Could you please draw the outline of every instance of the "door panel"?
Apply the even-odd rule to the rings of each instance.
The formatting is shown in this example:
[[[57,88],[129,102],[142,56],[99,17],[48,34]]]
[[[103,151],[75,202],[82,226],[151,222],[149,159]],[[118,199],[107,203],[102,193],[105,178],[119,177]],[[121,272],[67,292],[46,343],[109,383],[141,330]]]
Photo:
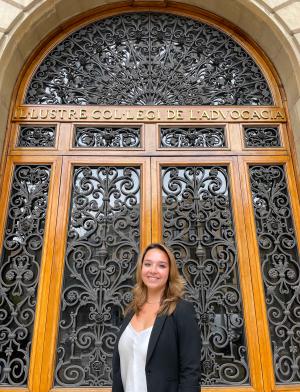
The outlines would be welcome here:
[[[243,385],[243,390],[262,391],[262,383],[259,358],[257,354],[258,342],[251,279],[249,271],[249,257],[245,243],[244,220],[240,212],[242,208],[241,191],[239,186],[238,165],[235,159],[206,158],[201,162],[200,158],[179,159],[161,158],[153,159],[151,172],[155,174],[153,193],[153,226],[162,228],[153,232],[153,240],[162,240],[173,249],[180,269],[187,282],[186,297],[193,302],[201,329],[203,342],[202,359],[202,384],[210,391],[217,391],[221,386],[227,390],[226,386],[231,385],[228,390],[239,390],[239,385]],[[219,384],[213,388],[211,384]]]
[[[47,305],[51,266],[53,251],[52,245],[55,232],[55,228],[61,166],[61,159],[45,156],[41,158],[12,157],[8,159],[1,202],[3,209],[1,228],[7,227],[1,234],[3,241],[1,268],[0,300],[1,306],[0,342],[2,383],[12,384],[9,390],[31,389],[35,382],[39,381],[41,362],[39,347],[43,344],[44,336],[44,326]]]
[[[49,391],[53,384],[59,388],[63,383],[64,391],[76,387],[90,387],[86,390],[93,390],[93,385],[98,385],[97,390],[106,390],[105,386],[111,385],[110,372],[110,365],[116,333],[121,321],[123,311],[130,299],[127,293],[132,285],[132,278],[139,246],[145,246],[150,240],[151,217],[149,160],[141,158],[126,159],[112,158],[77,158],[64,159],[60,206],[55,247],[55,262],[51,288],[52,302],[48,312],[45,346],[48,350],[44,353],[41,391]]]
[[[250,213],[245,214],[246,228],[248,235],[249,247],[252,251],[251,268],[253,279],[257,318],[260,322],[260,341],[265,383],[267,390],[294,391],[300,391],[299,378],[299,363],[299,308],[300,269],[299,264],[299,235],[300,231],[299,218],[300,214],[298,197],[291,162],[286,157],[253,158],[255,157],[240,159],[240,166],[245,205],[245,210]],[[287,384],[293,382],[293,386]]]

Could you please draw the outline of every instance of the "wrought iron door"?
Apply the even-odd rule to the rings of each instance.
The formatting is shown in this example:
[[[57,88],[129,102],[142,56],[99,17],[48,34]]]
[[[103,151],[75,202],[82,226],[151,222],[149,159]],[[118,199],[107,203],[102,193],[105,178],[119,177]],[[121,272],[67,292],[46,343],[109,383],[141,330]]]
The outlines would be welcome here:
[[[251,282],[245,278],[241,280],[241,276],[249,276],[249,260],[247,252],[242,246],[243,240],[241,229],[243,222],[238,213],[240,206],[240,191],[238,182],[234,175],[237,165],[233,159],[203,158],[193,158],[184,159],[158,158],[153,162],[153,168],[160,174],[157,178],[158,197],[153,199],[153,204],[160,203],[155,207],[160,211],[158,221],[162,222],[158,236],[173,249],[180,270],[186,281],[186,298],[194,304],[201,331],[203,346],[201,362],[202,372],[202,386],[213,384],[225,387],[230,385],[231,390],[241,385],[259,387],[260,381],[250,365],[259,366],[258,358],[253,357],[249,345],[258,345],[257,337],[253,333],[256,320],[248,316],[254,311],[252,299],[247,303],[243,299],[251,290]],[[252,325],[251,333],[248,325]]]

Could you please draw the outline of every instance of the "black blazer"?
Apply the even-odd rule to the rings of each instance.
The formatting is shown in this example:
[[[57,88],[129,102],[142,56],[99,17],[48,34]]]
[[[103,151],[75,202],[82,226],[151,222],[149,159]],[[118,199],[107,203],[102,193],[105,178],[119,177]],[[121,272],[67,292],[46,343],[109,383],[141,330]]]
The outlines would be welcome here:
[[[145,369],[147,384],[147,392],[200,392],[200,367],[201,347],[200,332],[196,321],[194,308],[192,304],[184,300],[180,300],[177,305],[175,310],[171,316],[163,315],[157,316],[151,332],[147,353]],[[126,316],[120,329],[114,350],[113,359],[113,381],[112,392],[124,392],[121,377],[120,364],[120,360],[118,348],[119,339],[133,316],[133,312]]]

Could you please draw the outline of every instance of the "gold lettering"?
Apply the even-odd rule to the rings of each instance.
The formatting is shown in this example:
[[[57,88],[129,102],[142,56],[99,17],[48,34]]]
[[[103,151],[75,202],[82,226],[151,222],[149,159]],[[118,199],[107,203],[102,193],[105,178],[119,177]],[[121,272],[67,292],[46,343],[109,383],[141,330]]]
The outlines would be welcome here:
[[[280,119],[284,119],[284,117],[280,111],[277,111],[275,118],[275,119],[279,118]]]
[[[113,115],[112,114],[111,110],[106,110],[104,111],[103,112],[103,118],[109,120],[107,119],[111,119]]]
[[[224,114],[223,111],[220,110],[219,112],[222,118],[225,120],[227,119],[229,113],[228,109]]]
[[[126,115],[126,119],[129,120],[133,120],[134,119],[134,115],[132,114],[130,110],[127,110]]]
[[[250,111],[248,110],[243,110],[241,113],[241,115],[242,119],[247,120],[249,120],[250,116]]]
[[[146,116],[148,120],[154,120],[155,118],[155,112],[152,110],[148,110]]]
[[[40,108],[39,115],[41,119],[46,119],[48,115],[48,110],[46,109],[47,110],[41,109]],[[42,113],[45,111],[45,114]]]
[[[30,114],[30,118],[33,119],[38,119],[38,115],[35,111],[35,109],[32,109],[31,113]]]
[[[256,118],[259,119],[260,119],[260,116],[258,112],[256,111],[254,111],[252,115],[252,119]]]
[[[190,110],[190,120],[197,120],[197,119],[194,115],[193,110]]]
[[[118,111],[119,110],[115,109],[114,116],[115,119],[122,119],[123,115],[122,113],[122,115],[118,117]]]
[[[70,109],[68,113],[68,119],[78,119],[77,115],[76,114],[76,109]]]
[[[183,120],[183,110],[176,110],[176,120]]]
[[[96,109],[94,110],[93,110],[92,114],[92,118],[95,119],[100,119],[101,117],[101,111],[97,109]]]
[[[68,112],[67,111],[66,109],[58,109],[58,111],[60,115],[60,119],[63,120],[64,118],[64,114]]]
[[[219,111],[215,110],[211,110],[211,120],[217,120],[219,116]]]
[[[157,110],[157,119],[160,120],[160,112],[161,111]]]
[[[203,111],[202,115],[200,115],[200,119],[203,119],[204,117],[208,120],[210,120],[210,116],[208,115],[207,111]]]
[[[56,109],[51,109],[50,112],[50,116],[49,114],[50,119],[56,119],[56,112],[57,114]]]
[[[86,109],[80,109],[79,116],[80,119],[87,119],[87,113]]]
[[[22,108],[20,110],[19,117],[22,119],[27,119],[27,115],[26,111]]]
[[[144,115],[144,110],[139,110],[138,109],[136,118],[140,120],[143,120],[145,118]]]
[[[183,111],[182,110],[178,110],[176,111],[177,115],[176,113],[176,119],[179,120],[183,120]]]
[[[175,118],[176,114],[174,110],[170,110],[170,108],[167,112],[167,119],[171,120]]]
[[[269,119],[269,111],[267,110],[262,110],[261,113],[261,117],[264,119]]]
[[[231,113],[231,118],[234,119],[239,119],[240,117],[240,112],[237,110],[233,110]]]

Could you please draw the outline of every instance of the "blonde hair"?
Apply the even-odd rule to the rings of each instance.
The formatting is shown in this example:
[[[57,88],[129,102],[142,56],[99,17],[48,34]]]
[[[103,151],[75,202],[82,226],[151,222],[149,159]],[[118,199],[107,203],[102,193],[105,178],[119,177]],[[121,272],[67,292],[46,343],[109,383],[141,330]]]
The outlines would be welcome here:
[[[163,295],[158,314],[164,314],[171,315],[174,311],[179,300],[182,297],[184,289],[185,281],[178,271],[175,258],[173,254],[164,244],[158,243],[153,243],[148,245],[140,255],[137,262],[136,273],[136,283],[132,291],[133,299],[126,309],[125,312],[126,315],[130,310],[137,314],[140,312],[142,307],[147,300],[147,288],[142,280],[141,273],[144,258],[148,250],[157,249],[163,252],[168,256],[169,262],[169,275]]]

